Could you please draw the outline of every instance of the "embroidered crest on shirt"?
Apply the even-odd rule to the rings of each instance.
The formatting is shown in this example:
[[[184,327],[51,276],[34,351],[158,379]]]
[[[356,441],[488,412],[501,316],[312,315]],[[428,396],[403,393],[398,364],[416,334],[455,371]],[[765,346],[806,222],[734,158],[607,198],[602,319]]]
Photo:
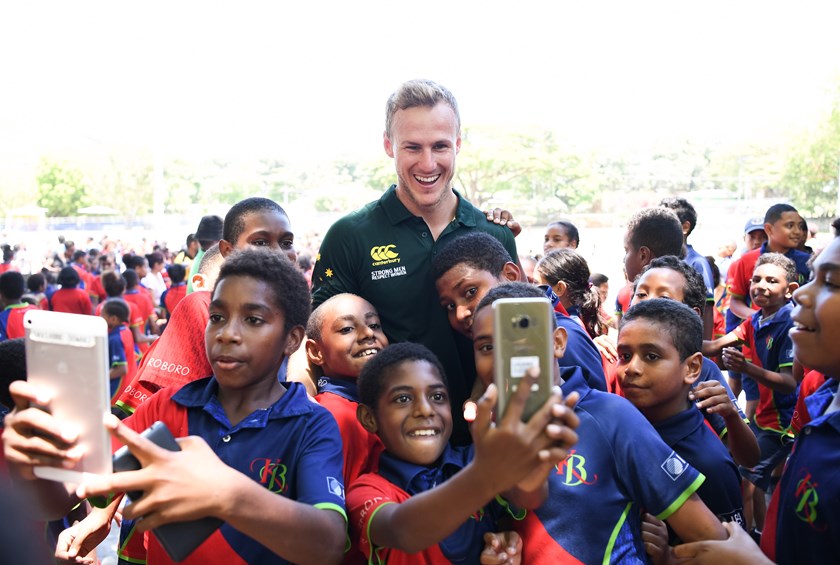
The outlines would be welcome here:
[[[673,451],[672,451],[668,458],[663,463],[661,467],[672,480],[675,481],[683,474],[688,467],[688,463]]]

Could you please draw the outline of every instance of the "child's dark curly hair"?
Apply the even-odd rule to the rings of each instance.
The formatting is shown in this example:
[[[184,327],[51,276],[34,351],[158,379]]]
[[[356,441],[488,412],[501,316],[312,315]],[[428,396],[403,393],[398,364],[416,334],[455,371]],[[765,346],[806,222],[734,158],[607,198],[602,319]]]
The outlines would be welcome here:
[[[426,347],[420,344],[408,342],[403,342],[386,347],[364,365],[358,378],[357,383],[359,399],[360,403],[374,409],[384,388],[384,384],[389,376],[392,368],[404,362],[411,361],[425,361],[435,367],[445,385],[449,386],[444,370],[436,355]]]
[[[267,249],[250,248],[232,253],[223,263],[214,290],[226,278],[234,276],[250,277],[265,282],[273,291],[276,305],[283,313],[285,320],[284,330],[287,331],[296,326],[305,327],[310,313],[310,304],[311,298],[308,285],[303,275],[286,256]]]

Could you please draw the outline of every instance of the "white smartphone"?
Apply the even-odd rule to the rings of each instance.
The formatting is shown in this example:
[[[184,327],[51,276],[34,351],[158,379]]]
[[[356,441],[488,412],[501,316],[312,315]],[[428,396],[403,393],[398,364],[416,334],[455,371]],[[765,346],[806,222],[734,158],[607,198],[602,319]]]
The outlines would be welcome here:
[[[552,321],[553,311],[550,301],[546,298],[510,298],[496,300],[492,305],[494,317],[494,379],[499,392],[498,405],[498,414],[503,417],[509,399],[516,391],[527,370],[531,367],[539,368],[539,378],[533,385],[521,418],[526,421],[547,401],[551,393],[553,374],[553,342]]]
[[[85,474],[110,474],[112,470],[112,454],[110,437],[103,423],[105,416],[110,412],[108,346],[108,327],[104,319],[98,316],[73,314],[49,311],[33,310],[24,315],[27,380],[48,391],[52,398],[50,412],[65,426],[77,432],[85,453],[74,470],[55,467],[35,467],[35,476],[50,480],[78,483],[82,481]]]

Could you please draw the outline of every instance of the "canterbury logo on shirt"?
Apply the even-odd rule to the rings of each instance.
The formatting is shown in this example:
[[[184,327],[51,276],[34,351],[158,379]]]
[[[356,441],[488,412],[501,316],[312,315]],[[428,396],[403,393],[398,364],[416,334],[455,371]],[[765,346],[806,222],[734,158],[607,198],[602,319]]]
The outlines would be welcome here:
[[[371,248],[370,253],[371,257],[376,261],[385,261],[395,259],[400,255],[392,250],[397,246],[393,244],[388,244],[390,245],[375,246]]]

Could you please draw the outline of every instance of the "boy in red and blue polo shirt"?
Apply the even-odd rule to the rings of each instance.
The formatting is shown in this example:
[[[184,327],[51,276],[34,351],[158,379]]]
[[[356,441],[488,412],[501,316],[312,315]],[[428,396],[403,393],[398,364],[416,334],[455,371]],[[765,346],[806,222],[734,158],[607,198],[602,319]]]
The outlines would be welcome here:
[[[344,480],[348,488],[359,475],[374,471],[383,447],[378,437],[364,429],[356,415],[359,404],[357,381],[360,372],[366,363],[388,345],[388,341],[381,327],[378,314],[370,303],[357,295],[343,293],[331,297],[316,308],[310,317],[307,326],[306,352],[309,363],[320,368],[321,375],[318,379],[316,400],[333,414],[338,425],[344,449]]]
[[[768,209],[764,218],[764,229],[766,240],[760,247],[746,252],[730,266],[727,276],[726,291],[729,296],[729,308],[726,313],[725,329],[727,333],[733,331],[746,320],[750,319],[758,308],[750,299],[750,283],[758,258],[767,253],[781,253],[794,262],[797,276],[790,281],[801,285],[808,280],[811,272],[807,264],[811,255],[796,248],[800,239],[806,235],[802,230],[803,221],[796,208],[788,204],[775,204]],[[747,413],[752,419],[760,395],[757,385],[748,377],[742,380],[741,373],[731,370],[728,375],[733,382],[732,386],[744,390],[748,402]],[[747,234],[756,229],[755,223],[752,219],[746,226]],[[744,356],[750,357],[750,353],[745,347]],[[737,381],[742,381],[741,387],[737,387]]]
[[[742,473],[758,488],[765,491],[770,487],[772,470],[789,455],[793,433],[790,427],[797,400],[798,384],[792,375],[793,357],[792,344],[788,335],[793,323],[790,316],[794,306],[787,301],[798,286],[795,265],[789,258],[777,253],[768,253],[759,257],[751,282],[750,292],[753,303],[762,309],[723,338],[704,343],[703,354],[716,355],[723,351],[723,359],[727,368],[746,374],[758,383],[760,396],[755,418],[759,430],[757,434],[762,455],[761,463],[750,470],[742,469]],[[746,343],[752,355],[748,362],[742,352],[732,347],[741,343]]]
[[[521,520],[522,513],[511,508],[505,499],[526,508],[540,504],[545,498],[546,473],[568,453],[564,447],[575,442],[574,431],[556,424],[577,425],[573,412],[561,404],[556,392],[526,424],[520,418],[530,387],[522,386],[496,427],[492,427],[490,408],[495,402],[495,388],[478,402],[478,415],[473,425],[474,447],[450,447],[449,442],[453,427],[447,385],[441,364],[433,353],[420,344],[400,343],[389,346],[366,363],[359,377],[359,420],[368,432],[378,434],[384,445],[377,472],[362,475],[348,488],[348,506],[352,536],[371,563],[477,563],[485,545],[484,535],[499,530],[499,520],[506,514]],[[553,422],[557,425],[556,434],[550,431]]]
[[[761,539],[761,548],[770,559],[782,565],[806,563],[835,563],[840,553],[840,537],[836,534],[840,528],[840,482],[837,478],[840,467],[840,396],[837,391],[840,359],[840,294],[836,290],[840,283],[840,238],[835,238],[814,261],[814,278],[794,293],[793,297],[797,305],[792,314],[794,325],[790,332],[795,357],[800,364],[834,377],[806,400],[811,418],[797,438],[768,510],[766,527]],[[674,552],[678,558],[693,558],[699,563],[771,564],[760,552],[750,537],[735,531],[727,541],[694,543],[675,547]],[[840,222],[835,220],[833,227],[840,230]]]
[[[87,496],[138,490],[145,496],[124,510],[126,519],[140,519],[138,527],[146,531],[164,523],[213,516],[225,523],[182,563],[282,563],[310,561],[336,564],[343,554],[346,532],[341,461],[341,444],[333,417],[308,398],[301,384],[284,385],[277,377],[286,357],[300,346],[309,312],[309,286],[292,263],[272,251],[252,249],[230,257],[224,264],[214,291],[204,343],[215,375],[189,384],[179,390],[165,389],[147,401],[123,424],[113,420],[108,423],[117,438],[125,442],[144,465],[140,471],[113,474],[82,485],[76,493]],[[107,509],[95,511],[63,535],[56,550],[59,557],[74,559],[87,539],[101,536],[120,502],[116,499]],[[24,478],[32,476],[26,461],[38,448],[21,433],[31,419],[30,408],[13,413],[3,440]],[[142,430],[156,420],[163,421],[180,440],[180,452],[164,451],[131,430]],[[63,428],[48,415],[39,414],[46,422],[39,445],[62,463],[72,464],[74,451],[63,449],[67,442],[48,430]],[[172,563],[152,534],[148,540],[148,563]],[[16,405],[25,404],[26,394],[40,393],[23,385]],[[43,490],[47,485],[37,481],[32,486]],[[72,497],[61,502],[72,504]]]
[[[0,313],[0,341],[24,337],[25,333],[23,323],[23,318],[26,312],[38,307],[21,301],[25,288],[25,283],[22,275],[16,271],[8,271],[0,275],[0,305],[3,309]]]
[[[559,368],[555,370],[555,382],[561,382],[564,395],[576,392],[581,396],[574,409],[580,420],[577,444],[549,476],[549,495],[544,504],[528,514],[516,527],[523,540],[523,563],[609,563],[646,562],[647,558],[642,536],[642,509],[668,523],[681,539],[724,539],[725,532],[719,521],[695,493],[705,478],[673,450],[665,444],[647,420],[626,400],[616,395],[591,389],[586,383],[579,368]],[[499,298],[521,298],[542,296],[540,289],[521,283],[507,283],[492,289],[478,305],[473,324],[473,333],[477,372],[483,383],[488,384],[493,380],[493,346],[494,333],[492,309],[487,307]],[[566,341],[565,332],[558,328],[555,332],[555,356],[562,356]]]
[[[186,269],[183,265],[175,263],[169,266],[167,270],[172,284],[161,294],[160,306],[165,309],[168,320],[179,303],[183,300],[186,295],[187,286],[185,281]]]

